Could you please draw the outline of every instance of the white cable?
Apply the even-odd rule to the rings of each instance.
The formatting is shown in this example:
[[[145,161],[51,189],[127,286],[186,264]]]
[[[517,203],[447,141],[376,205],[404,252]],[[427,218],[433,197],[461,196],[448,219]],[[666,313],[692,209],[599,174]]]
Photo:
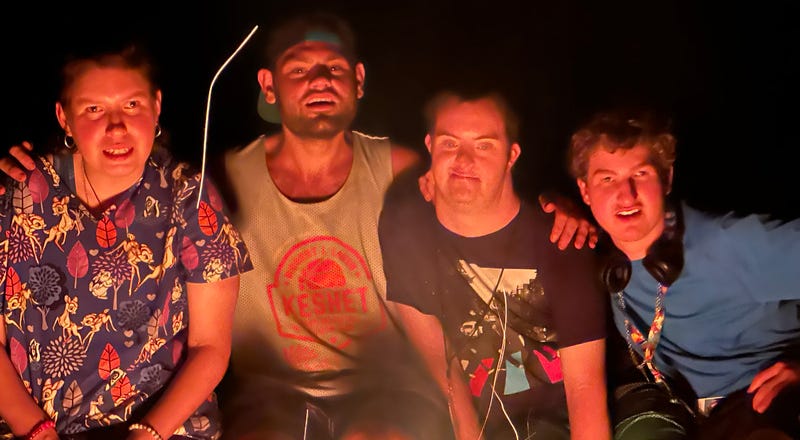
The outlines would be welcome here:
[[[504,308],[504,318],[501,319],[502,338],[498,357],[498,361],[496,366],[491,388],[492,392],[490,396],[490,401],[488,405],[486,415],[477,439],[480,440],[482,437],[490,415],[493,402],[496,396],[505,417],[514,433],[516,440],[520,440],[518,432],[505,408],[502,400],[496,390],[496,383],[500,369],[503,364],[507,338],[508,308],[508,301],[507,292],[503,288]],[[504,269],[502,268],[494,290],[496,292],[500,285]]]
[[[309,409],[310,408],[306,407],[305,416],[304,427],[303,436],[303,440],[307,439],[308,430],[309,418]]]
[[[201,199],[205,174],[206,157],[209,119],[212,90],[217,79],[221,73],[227,66],[230,62],[239,52],[250,39],[259,27],[256,24],[247,36],[240,44],[237,49],[233,52],[218,70],[214,76],[210,84],[208,93],[207,102],[204,125],[203,147],[202,156],[201,174],[199,192],[198,190],[197,208],[199,208],[199,204]]]

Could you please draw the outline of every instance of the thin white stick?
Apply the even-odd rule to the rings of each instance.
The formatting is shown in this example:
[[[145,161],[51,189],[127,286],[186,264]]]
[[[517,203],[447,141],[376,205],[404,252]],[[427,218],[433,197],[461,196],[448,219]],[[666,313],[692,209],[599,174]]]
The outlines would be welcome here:
[[[221,73],[255,33],[258,28],[257,24],[250,32],[237,48],[228,58],[218,70],[211,81],[208,93],[207,102],[204,125],[203,147],[201,171],[200,186],[198,193],[197,206],[195,207],[199,208],[199,204],[201,199],[205,174],[208,131],[211,100],[211,96],[214,85],[217,79]]]

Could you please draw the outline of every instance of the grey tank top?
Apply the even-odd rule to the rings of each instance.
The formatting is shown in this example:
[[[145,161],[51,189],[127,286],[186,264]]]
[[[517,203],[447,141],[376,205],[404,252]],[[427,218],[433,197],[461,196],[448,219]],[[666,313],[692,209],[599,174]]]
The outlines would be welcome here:
[[[243,274],[233,329],[232,372],[243,388],[268,380],[287,381],[287,371],[300,372],[304,380],[295,385],[313,395],[321,396],[341,394],[349,388],[347,375],[337,374],[354,368],[352,356],[359,354],[361,341],[373,336],[394,338],[390,333],[397,333],[385,304],[385,282],[377,230],[378,219],[385,192],[392,179],[390,140],[353,132],[353,164],[345,183],[332,197],[316,203],[299,203],[286,198],[274,184],[266,166],[264,138],[259,138],[243,149],[226,157],[226,170],[236,196],[238,208],[234,220],[250,253],[255,270]]]

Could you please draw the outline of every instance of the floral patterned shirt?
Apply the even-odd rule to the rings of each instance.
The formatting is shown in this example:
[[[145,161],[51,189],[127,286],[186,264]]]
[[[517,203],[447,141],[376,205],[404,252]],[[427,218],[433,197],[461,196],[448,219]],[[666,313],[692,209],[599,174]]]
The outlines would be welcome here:
[[[0,213],[0,306],[6,322],[7,353],[32,397],[56,423],[59,434],[72,434],[126,421],[152,403],[184,361],[189,321],[185,283],[209,283],[252,269],[247,249],[227,217],[224,204],[215,187],[206,180],[198,203],[200,175],[187,173],[189,166],[172,160],[165,151],[152,154],[138,183],[114,198],[101,215],[93,216],[74,194],[72,156],[41,157],[25,182],[7,188]],[[220,436],[218,410],[212,394],[175,433],[192,438],[216,438]]]

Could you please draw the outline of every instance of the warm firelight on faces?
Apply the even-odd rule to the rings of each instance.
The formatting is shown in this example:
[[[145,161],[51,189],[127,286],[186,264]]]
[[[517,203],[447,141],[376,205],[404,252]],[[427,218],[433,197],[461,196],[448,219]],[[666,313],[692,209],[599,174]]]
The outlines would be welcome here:
[[[651,160],[650,151],[646,146],[638,145],[630,149],[619,148],[612,152],[602,146],[596,147],[589,158],[586,178],[577,180],[583,201],[589,206],[596,220],[611,236],[616,245],[632,259],[643,258],[649,245],[659,237],[663,229],[664,207],[664,196],[668,191]]]

